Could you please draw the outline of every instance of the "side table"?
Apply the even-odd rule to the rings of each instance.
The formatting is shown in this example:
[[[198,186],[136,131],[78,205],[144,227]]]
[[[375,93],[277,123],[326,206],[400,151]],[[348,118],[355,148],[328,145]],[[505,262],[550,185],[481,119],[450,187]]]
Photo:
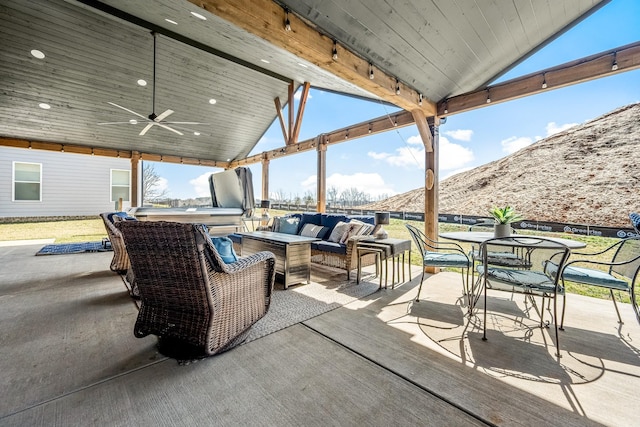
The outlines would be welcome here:
[[[392,264],[392,289],[394,289],[396,277],[396,263],[397,265],[397,278],[400,283],[400,269],[402,272],[402,282],[405,282],[405,254],[408,250],[409,256],[409,263],[411,255],[411,241],[407,240],[390,238],[384,239],[371,239],[360,240],[357,247],[359,251],[368,249],[371,250],[377,249],[380,257],[380,265],[382,268],[382,260],[385,260],[385,289],[387,285],[386,277],[388,273],[388,267],[387,262],[390,257]],[[409,280],[411,280],[411,268],[409,264]],[[360,275],[360,266],[358,266],[358,272]],[[382,275],[381,270],[379,275]],[[400,263],[402,261],[402,268]]]

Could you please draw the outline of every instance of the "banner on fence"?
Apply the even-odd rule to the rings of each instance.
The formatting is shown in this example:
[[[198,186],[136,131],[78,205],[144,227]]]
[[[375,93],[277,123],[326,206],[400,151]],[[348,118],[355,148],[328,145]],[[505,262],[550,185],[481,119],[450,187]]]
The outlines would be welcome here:
[[[639,236],[633,228],[609,227],[594,225],[574,224],[529,220],[524,220],[513,223],[512,226],[515,230],[525,230],[562,233],[598,237],[621,238]],[[438,221],[442,223],[457,224],[467,226],[471,226],[481,222],[492,221],[492,218],[479,216],[441,213],[438,216]],[[390,217],[394,219],[424,222],[424,213],[414,212],[394,211],[390,211]],[[339,208],[327,207],[327,213],[336,213],[348,215],[373,215],[376,211],[350,208]],[[275,203],[270,206],[274,209],[302,212],[315,208],[303,205],[285,204],[279,204]]]

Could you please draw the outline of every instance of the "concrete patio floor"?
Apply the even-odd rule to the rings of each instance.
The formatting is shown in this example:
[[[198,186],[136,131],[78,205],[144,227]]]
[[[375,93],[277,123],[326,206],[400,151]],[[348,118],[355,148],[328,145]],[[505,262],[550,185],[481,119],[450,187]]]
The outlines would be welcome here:
[[[556,359],[553,332],[538,327],[539,319],[519,294],[495,293],[489,299],[488,341],[482,341],[482,324],[478,316],[468,321],[459,273],[441,273],[426,279],[420,302],[414,303],[419,279],[418,268],[414,268],[412,281],[379,292],[236,348],[229,352],[184,366],[157,353],[155,336],[136,340],[132,332],[137,310],[119,277],[108,269],[112,253],[95,253],[34,257],[41,245],[0,246],[0,375],[1,381],[0,426],[174,425],[498,425],[627,426],[640,425],[640,416],[631,405],[640,387],[640,329],[629,305],[620,305],[625,324],[618,325],[612,302],[568,295],[566,329],[560,336],[561,360]]]

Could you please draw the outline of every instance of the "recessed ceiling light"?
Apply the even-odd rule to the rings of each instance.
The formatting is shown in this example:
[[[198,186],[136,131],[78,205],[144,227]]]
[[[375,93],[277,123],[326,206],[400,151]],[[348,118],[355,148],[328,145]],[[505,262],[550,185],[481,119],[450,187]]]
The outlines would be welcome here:
[[[304,64],[300,63],[298,63],[298,65],[304,68],[308,68],[308,66]]]
[[[268,63],[266,64],[270,63],[270,61],[263,59],[260,60],[264,63]]]
[[[232,160],[230,159],[229,157],[227,160],[228,162]]]
[[[137,84],[144,87],[145,85],[146,87],[147,83],[144,79],[139,79],[138,81],[137,79]]]
[[[47,110],[51,108],[51,106],[49,104],[45,103],[40,103],[39,106],[41,108]]]
[[[178,24],[176,21],[166,18],[165,21],[175,25],[179,25]]]
[[[31,55],[38,59],[43,59],[45,58],[45,54],[39,50],[34,49],[30,51]]]
[[[206,20],[207,18],[204,16],[196,12],[190,12],[193,16],[197,18],[202,20]]]
[[[130,124],[134,124],[134,125],[138,123],[139,122],[135,119],[130,119],[129,122]]]
[[[200,132],[196,131],[194,131],[194,135],[199,136],[200,134]]]
[[[214,103],[215,105],[217,101],[215,100],[217,99],[212,99],[214,98],[210,99],[209,98],[209,103],[213,105]]]

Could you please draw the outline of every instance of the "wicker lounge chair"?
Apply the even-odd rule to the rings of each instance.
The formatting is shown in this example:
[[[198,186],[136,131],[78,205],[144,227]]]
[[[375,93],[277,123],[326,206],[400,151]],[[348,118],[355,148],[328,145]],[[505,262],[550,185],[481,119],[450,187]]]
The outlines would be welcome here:
[[[115,223],[123,216],[118,216],[119,212],[113,212],[109,213],[101,213],[100,216],[104,223],[108,238],[110,242],[114,254],[110,266],[111,270],[119,274],[123,275],[128,284],[130,295],[137,299],[139,295],[134,276],[130,266],[130,262],[121,232],[115,227]]]
[[[225,264],[210,239],[204,225],[158,221],[126,221],[115,224],[123,235],[140,294],[141,304],[133,334],[140,338],[152,334],[158,336],[160,353],[179,359],[190,359],[209,356],[230,349],[244,340],[253,324],[265,315],[269,307],[275,274],[275,256],[268,251],[240,258],[235,263]]]

